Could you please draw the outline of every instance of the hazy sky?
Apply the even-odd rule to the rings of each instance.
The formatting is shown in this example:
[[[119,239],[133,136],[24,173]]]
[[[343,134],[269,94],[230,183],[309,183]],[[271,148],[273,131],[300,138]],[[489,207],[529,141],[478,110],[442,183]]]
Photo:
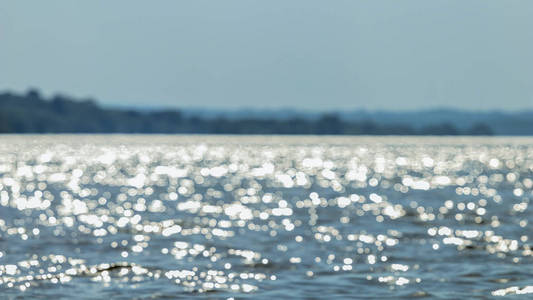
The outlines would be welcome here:
[[[289,107],[318,110],[368,108],[373,109],[412,109],[448,106],[470,109],[533,109],[533,1],[447,0],[385,1],[243,0],[137,1],[129,0],[97,1],[39,1],[3,0],[0,4],[0,90],[24,91],[30,86],[40,88],[46,96],[58,92],[78,97],[92,96],[102,103],[127,105],[224,108],[253,107]]]

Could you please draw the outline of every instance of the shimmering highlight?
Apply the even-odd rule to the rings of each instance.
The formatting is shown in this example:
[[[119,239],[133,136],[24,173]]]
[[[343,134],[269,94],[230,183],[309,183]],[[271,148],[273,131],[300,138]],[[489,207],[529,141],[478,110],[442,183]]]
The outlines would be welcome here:
[[[252,137],[117,136],[112,138],[93,136],[21,137],[3,137],[0,154],[0,291],[7,295],[38,292],[56,284],[76,292],[76,286],[92,285],[96,298],[115,288],[119,294],[141,296],[216,292],[225,297],[251,293],[256,297],[270,298],[272,289],[281,289],[303,299],[324,290],[366,289],[375,296],[436,296],[452,298],[462,295],[496,296],[531,293],[532,273],[526,267],[532,264],[530,202],[533,184],[533,142],[528,139],[459,140],[455,139],[334,138]]]

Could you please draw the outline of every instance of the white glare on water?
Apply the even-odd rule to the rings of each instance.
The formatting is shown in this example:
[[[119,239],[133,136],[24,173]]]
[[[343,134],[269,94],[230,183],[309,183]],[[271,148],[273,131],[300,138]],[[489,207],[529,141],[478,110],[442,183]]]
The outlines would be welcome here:
[[[306,298],[302,280],[313,281],[316,286],[336,286],[348,290],[359,284],[388,288],[373,291],[377,296],[400,290],[414,297],[454,289],[490,296],[532,293],[531,252],[531,200],[533,183],[533,141],[528,139],[372,138],[157,136],[3,136],[0,153],[0,292],[14,295],[38,290],[51,283],[66,286],[71,283],[136,289],[141,294],[164,282],[169,295],[176,291],[199,293],[218,291],[231,295],[264,292],[281,287],[299,297]]]

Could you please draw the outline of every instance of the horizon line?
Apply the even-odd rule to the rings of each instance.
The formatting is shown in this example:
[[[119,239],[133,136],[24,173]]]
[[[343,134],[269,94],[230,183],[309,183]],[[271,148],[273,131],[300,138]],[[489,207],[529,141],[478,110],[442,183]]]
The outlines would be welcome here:
[[[533,107],[511,108],[488,108],[484,109],[462,108],[455,106],[446,106],[440,105],[430,106],[426,106],[419,108],[391,109],[383,108],[355,107],[340,107],[324,109],[293,106],[230,106],[226,107],[220,106],[211,106],[207,107],[187,105],[183,106],[175,105],[121,104],[116,101],[106,101],[93,96],[74,96],[68,93],[61,92],[49,93],[44,93],[38,88],[31,87],[22,92],[12,89],[4,89],[0,90],[0,94],[12,94],[20,96],[26,95],[32,91],[38,92],[42,99],[50,101],[55,97],[64,97],[72,101],[78,102],[89,100],[94,101],[99,107],[110,109],[148,111],[179,110],[183,111],[196,112],[228,113],[251,112],[273,112],[284,111],[303,114],[320,114],[345,112],[352,113],[356,112],[375,113],[410,113],[433,112],[445,111],[467,113],[498,113],[513,114],[533,112]]]

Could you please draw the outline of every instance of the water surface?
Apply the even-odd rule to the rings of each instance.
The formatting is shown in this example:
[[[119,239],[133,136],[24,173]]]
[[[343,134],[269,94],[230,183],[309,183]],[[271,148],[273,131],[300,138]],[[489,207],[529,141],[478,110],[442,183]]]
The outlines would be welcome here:
[[[0,295],[5,298],[114,298],[118,299],[177,298],[303,298],[399,298],[430,297],[443,299],[488,298],[510,295],[514,298],[533,297],[532,210],[529,206],[533,184],[533,138],[331,137],[219,136],[63,136],[0,136]]]

